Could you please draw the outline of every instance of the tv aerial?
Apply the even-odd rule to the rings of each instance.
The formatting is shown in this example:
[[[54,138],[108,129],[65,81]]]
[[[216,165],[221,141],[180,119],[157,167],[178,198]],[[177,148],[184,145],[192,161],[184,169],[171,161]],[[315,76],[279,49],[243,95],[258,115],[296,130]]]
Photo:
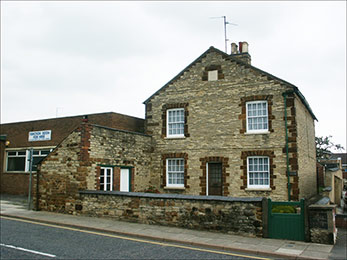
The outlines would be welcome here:
[[[232,23],[228,22],[226,16],[222,16],[218,17],[209,17],[212,19],[218,19],[223,18],[224,31],[225,45],[225,51],[227,54],[227,43],[229,40],[228,38],[227,40],[227,35],[226,26],[228,25],[232,25],[237,26],[237,24]]]

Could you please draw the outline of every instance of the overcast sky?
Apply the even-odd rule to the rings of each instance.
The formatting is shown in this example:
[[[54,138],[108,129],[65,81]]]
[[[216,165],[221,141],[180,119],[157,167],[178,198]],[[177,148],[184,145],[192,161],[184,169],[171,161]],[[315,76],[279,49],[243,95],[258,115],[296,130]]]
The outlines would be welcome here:
[[[1,123],[24,121],[105,112],[116,112],[144,118],[144,101],[211,46],[224,51],[224,30],[222,18],[210,18],[226,16],[228,21],[236,25],[227,25],[228,51],[230,55],[230,42],[248,41],[252,65],[291,83],[297,86],[304,95],[318,119],[316,123],[316,136],[333,135],[333,141],[346,147],[346,1],[340,1],[278,1],[260,2],[235,1],[209,2],[176,2],[64,1],[23,1],[1,1]]]

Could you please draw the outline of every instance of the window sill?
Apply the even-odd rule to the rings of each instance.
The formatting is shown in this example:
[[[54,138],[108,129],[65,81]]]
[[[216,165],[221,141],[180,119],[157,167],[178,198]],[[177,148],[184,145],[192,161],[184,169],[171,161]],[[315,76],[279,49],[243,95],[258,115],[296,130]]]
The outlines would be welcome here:
[[[170,140],[175,139],[184,139],[187,137],[183,136],[174,136],[172,137],[166,137],[163,139],[172,139]]]
[[[261,135],[270,134],[270,132],[269,131],[266,131],[262,132],[246,132],[243,134],[248,135]]]
[[[185,190],[185,187],[175,187],[165,186],[164,189],[167,190]]]
[[[246,188],[245,191],[262,191],[260,192],[265,191],[272,191],[272,189],[270,188]]]
[[[29,176],[30,172],[20,171],[19,171],[5,171],[4,174],[28,174]],[[38,171],[32,171],[32,173],[36,173]]]

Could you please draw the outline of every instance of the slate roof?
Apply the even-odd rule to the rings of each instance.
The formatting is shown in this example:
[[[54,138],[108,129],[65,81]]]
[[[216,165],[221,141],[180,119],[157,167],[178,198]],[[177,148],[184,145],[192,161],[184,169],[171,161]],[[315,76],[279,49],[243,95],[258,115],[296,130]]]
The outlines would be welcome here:
[[[334,159],[335,160],[339,158],[341,158],[342,164],[347,164],[347,153],[335,153],[331,154],[331,155],[330,159]]]
[[[221,55],[222,55],[223,58],[231,60],[256,71],[266,76],[272,80],[278,81],[281,84],[283,84],[292,88],[294,93],[297,94],[300,99],[307,109],[314,120],[318,121],[307,101],[303,95],[298,88],[294,85],[269,73],[266,72],[258,68],[246,63],[232,55],[228,55],[228,54],[212,46],[211,47],[191,63],[173,78],[157,91],[153,94],[146,100],[142,104],[146,104],[156,95],[171,84],[173,83],[182,76],[184,72],[191,68],[192,66],[203,58],[209,53],[212,52],[216,52]]]

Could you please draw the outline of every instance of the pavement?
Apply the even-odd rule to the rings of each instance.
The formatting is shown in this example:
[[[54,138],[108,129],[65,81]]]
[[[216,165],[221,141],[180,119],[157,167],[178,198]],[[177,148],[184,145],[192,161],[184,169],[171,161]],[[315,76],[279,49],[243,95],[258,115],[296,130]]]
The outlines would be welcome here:
[[[192,230],[174,227],[143,224],[118,221],[111,219],[80,216],[39,211],[28,210],[27,201],[26,197],[1,194],[1,204],[0,216],[29,220],[57,225],[110,233],[120,235],[165,242],[169,242],[207,248],[210,248],[235,252],[279,259],[337,259],[347,259],[346,250],[347,233],[345,229],[338,230],[337,243],[334,245],[329,245],[297,241],[263,238],[257,238],[203,231]]]

